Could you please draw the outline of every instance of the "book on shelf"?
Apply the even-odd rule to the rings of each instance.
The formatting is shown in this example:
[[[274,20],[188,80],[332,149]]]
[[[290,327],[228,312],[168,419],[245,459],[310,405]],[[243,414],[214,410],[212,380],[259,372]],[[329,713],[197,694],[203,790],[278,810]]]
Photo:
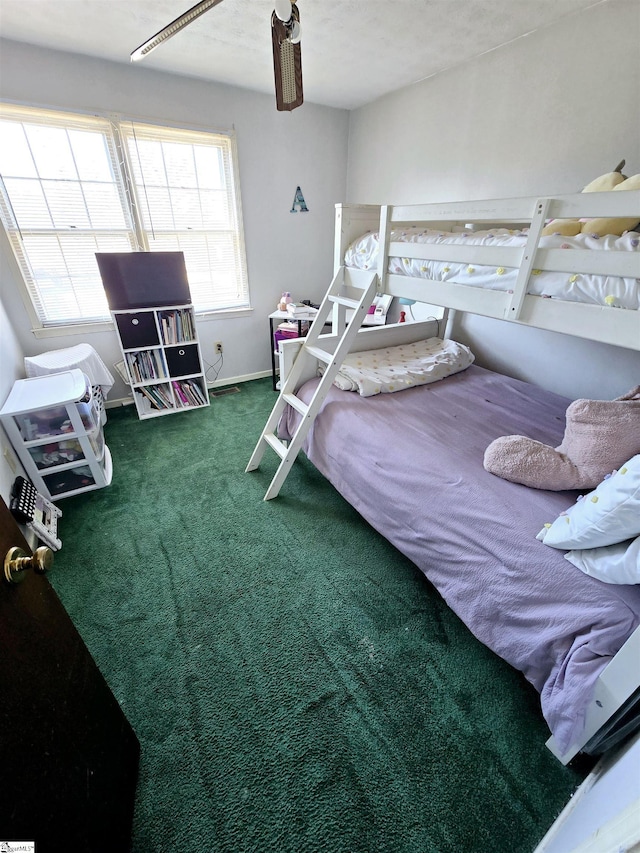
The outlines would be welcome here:
[[[149,385],[147,386],[141,386],[135,391],[142,393],[151,403],[156,409],[169,409],[173,408],[173,402],[165,387],[158,385]]]
[[[182,407],[187,407],[191,406],[198,407],[206,404],[206,400],[201,387],[197,380],[191,379],[185,379],[183,380],[177,380],[173,381],[174,394]]]
[[[181,312],[182,334],[182,341],[192,341],[195,337],[195,331],[192,320],[192,315],[191,311],[187,309],[183,309]]]
[[[154,410],[158,410],[158,405],[149,396],[142,393],[139,389],[135,389],[135,397],[138,410],[141,414],[147,414]]]
[[[153,410],[157,410],[159,407],[156,401],[149,395],[144,393],[142,389],[135,389],[135,397],[138,410],[143,414],[147,414]]]
[[[200,405],[206,405],[208,401],[208,396],[206,391],[200,383],[195,379],[187,380]]]
[[[175,379],[172,384],[174,391],[174,396],[179,407],[183,407],[191,405],[190,401],[183,389],[180,382]]]
[[[170,345],[191,341],[195,339],[195,331],[193,322],[191,309],[176,309],[170,311],[162,312],[160,316],[163,344]]]
[[[153,406],[157,409],[162,409],[165,407],[162,399],[154,390],[151,386],[141,386],[140,390],[143,395],[150,400]]]
[[[156,386],[151,386],[155,392],[165,404],[165,408],[173,408],[173,400],[169,391],[168,386],[162,385],[154,385]]]
[[[134,353],[126,353],[126,359],[133,381],[137,383],[153,379],[159,379],[166,378],[166,373],[163,360],[159,351],[153,350],[141,350]]]

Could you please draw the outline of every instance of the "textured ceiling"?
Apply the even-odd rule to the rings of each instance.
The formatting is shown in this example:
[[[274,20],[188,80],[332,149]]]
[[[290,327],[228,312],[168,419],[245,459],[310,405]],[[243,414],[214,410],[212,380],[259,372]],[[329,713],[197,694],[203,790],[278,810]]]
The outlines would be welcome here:
[[[605,0],[298,0],[302,31],[303,86],[306,101],[352,110],[386,93],[421,80]],[[0,0],[0,35],[6,38],[129,64],[131,51],[194,4],[196,0]],[[143,61],[144,67],[227,83],[266,93],[273,93],[270,21],[273,0],[225,0],[161,46]]]

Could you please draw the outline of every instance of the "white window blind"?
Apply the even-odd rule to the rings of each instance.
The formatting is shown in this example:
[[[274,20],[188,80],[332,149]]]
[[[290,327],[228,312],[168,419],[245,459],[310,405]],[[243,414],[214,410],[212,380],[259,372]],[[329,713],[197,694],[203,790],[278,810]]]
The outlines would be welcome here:
[[[98,322],[110,317],[94,252],[151,251],[183,250],[195,309],[201,312],[247,307],[249,303],[240,209],[235,187],[232,139],[221,134],[201,133],[2,105],[0,112],[0,213],[37,316],[43,326]]]
[[[121,130],[131,171],[142,226],[149,249],[153,251],[183,251],[193,300],[199,310],[246,307],[248,300],[242,233],[239,220],[239,206],[235,190],[231,140],[228,136],[161,128],[138,124],[122,124]]]

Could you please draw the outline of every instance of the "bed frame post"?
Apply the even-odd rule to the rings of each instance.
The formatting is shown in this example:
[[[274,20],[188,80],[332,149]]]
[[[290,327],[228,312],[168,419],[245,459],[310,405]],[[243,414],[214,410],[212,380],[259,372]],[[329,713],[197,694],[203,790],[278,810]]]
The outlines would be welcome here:
[[[391,206],[387,205],[383,205],[380,209],[379,246],[377,266],[378,278],[380,282],[381,292],[386,292],[388,269],[388,264],[389,248],[391,232]]]
[[[614,657],[609,662],[599,675],[594,688],[592,697],[586,709],[584,728],[576,740],[567,749],[563,754],[552,735],[546,744],[549,750],[565,765],[577,755],[580,751],[614,716],[634,694],[640,687],[640,675],[638,671],[638,661],[640,657],[640,627],[637,627]]]
[[[367,231],[374,231],[378,229],[380,218],[380,205],[362,205],[337,203],[335,207],[334,246],[334,276],[343,265],[345,253],[349,245]]]
[[[335,204],[335,211],[334,236],[334,259],[333,270],[335,275],[342,265],[346,247],[344,246],[345,226],[346,205],[340,204]]]

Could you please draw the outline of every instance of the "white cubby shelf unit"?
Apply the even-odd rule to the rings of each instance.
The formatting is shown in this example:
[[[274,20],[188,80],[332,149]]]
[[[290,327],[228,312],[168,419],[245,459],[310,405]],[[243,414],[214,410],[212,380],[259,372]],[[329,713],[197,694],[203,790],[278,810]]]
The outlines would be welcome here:
[[[194,309],[191,303],[150,308],[111,311],[139,418],[145,419],[209,406],[209,399],[200,346],[196,330]]]

